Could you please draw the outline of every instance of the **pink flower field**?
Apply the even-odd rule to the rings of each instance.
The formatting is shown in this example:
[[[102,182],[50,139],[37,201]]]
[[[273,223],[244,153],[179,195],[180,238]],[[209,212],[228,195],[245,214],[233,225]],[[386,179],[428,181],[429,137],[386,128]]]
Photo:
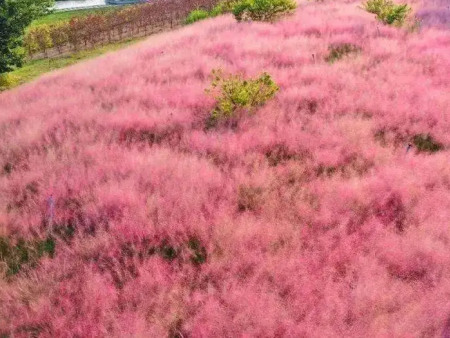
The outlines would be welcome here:
[[[227,14],[153,37],[139,45],[47,75],[32,83],[0,94],[0,337],[450,337],[450,18],[447,1],[412,1],[413,12],[424,20],[418,30],[385,26],[362,8],[361,2],[327,0],[323,2],[300,2],[294,14],[273,23],[239,22]],[[204,124],[216,102],[205,91],[210,85],[213,68],[251,78],[267,71],[280,88],[275,97],[251,114],[241,116],[237,124],[206,129]],[[357,51],[328,63],[331,48],[345,44],[355,46]]]

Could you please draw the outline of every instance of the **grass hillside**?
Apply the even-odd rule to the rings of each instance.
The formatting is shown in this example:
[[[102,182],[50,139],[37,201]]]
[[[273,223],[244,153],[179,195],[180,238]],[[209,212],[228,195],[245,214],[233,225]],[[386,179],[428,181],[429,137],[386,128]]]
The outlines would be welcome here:
[[[450,34],[445,15],[436,20],[443,2],[411,3],[416,14],[430,13],[418,31],[381,24],[356,1],[301,2],[295,13],[274,23],[238,22],[230,15],[209,19],[120,51],[44,76],[40,80],[0,94],[0,336],[148,337],[442,337],[450,334],[450,160]],[[217,102],[204,90],[211,87],[212,69],[218,69],[253,80],[266,71],[279,89],[264,105],[212,126],[208,124]]]

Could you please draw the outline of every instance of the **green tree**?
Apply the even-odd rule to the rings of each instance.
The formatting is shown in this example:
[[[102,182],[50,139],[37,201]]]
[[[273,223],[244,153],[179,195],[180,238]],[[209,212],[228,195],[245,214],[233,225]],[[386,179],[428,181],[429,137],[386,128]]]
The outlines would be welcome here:
[[[47,49],[52,47],[53,45],[52,40],[50,34],[50,29],[48,25],[43,24],[43,25],[38,26],[36,29],[37,35],[36,34],[37,39],[37,43],[40,51],[46,54],[47,53]]]
[[[21,66],[24,55],[20,48],[23,42],[23,35],[26,27],[35,19],[40,16],[47,14],[54,4],[54,0],[0,0],[0,74],[10,71],[15,66]]]

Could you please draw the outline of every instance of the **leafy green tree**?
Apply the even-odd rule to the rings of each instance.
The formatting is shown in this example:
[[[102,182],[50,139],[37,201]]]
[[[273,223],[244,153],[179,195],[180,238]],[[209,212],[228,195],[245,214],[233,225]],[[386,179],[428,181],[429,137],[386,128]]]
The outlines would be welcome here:
[[[51,48],[53,45],[52,40],[50,34],[50,29],[48,25],[42,24],[44,25],[41,25],[36,28],[37,32],[37,43],[39,47],[39,50],[44,53],[47,53],[47,49]]]
[[[0,0],[0,74],[11,70],[13,66],[21,66],[23,59],[23,52],[19,49],[22,45],[23,35],[26,27],[35,19],[40,16],[47,14],[54,4],[54,0]]]

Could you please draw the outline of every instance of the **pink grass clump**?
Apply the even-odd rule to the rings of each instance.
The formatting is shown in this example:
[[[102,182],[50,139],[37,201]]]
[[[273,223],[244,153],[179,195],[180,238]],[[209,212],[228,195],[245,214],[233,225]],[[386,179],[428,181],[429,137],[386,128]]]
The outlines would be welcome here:
[[[151,39],[131,48],[48,75],[35,82],[0,95],[0,237],[10,242],[0,245],[0,334],[11,336],[149,336],[194,337],[277,336],[295,337],[360,336],[437,337],[450,334],[450,304],[446,297],[450,292],[450,168],[449,164],[450,126],[450,34],[446,27],[424,24],[418,33],[379,24],[373,16],[361,9],[356,1],[300,3],[296,13],[275,23],[236,23],[230,14]],[[203,90],[209,87],[211,70],[216,68],[254,78],[266,70],[281,88],[276,97],[251,115],[242,117],[235,128],[220,126],[206,131],[205,122],[215,103]],[[49,236],[55,241],[54,255],[44,254],[34,261],[24,260],[18,272],[9,271],[21,239],[29,248]],[[350,43],[361,49],[332,63],[325,62],[331,45]],[[430,135],[440,146],[439,151],[429,152],[413,138],[418,135]],[[426,11],[428,6],[415,2],[415,11]]]

